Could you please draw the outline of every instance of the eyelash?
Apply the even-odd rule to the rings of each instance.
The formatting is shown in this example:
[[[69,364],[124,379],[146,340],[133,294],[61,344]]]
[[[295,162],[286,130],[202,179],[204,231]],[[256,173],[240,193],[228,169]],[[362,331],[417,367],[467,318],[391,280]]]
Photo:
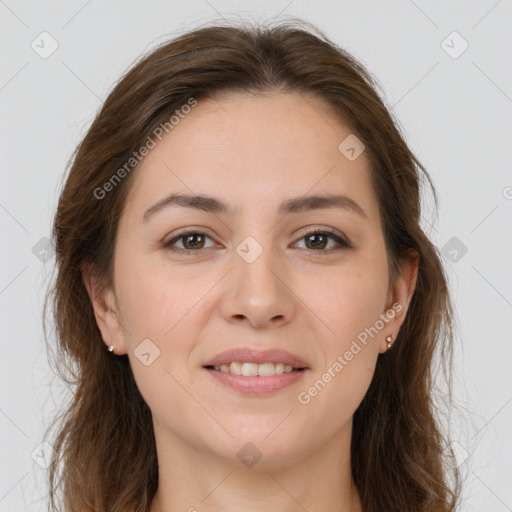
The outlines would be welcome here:
[[[194,250],[177,248],[172,246],[172,244],[181,239],[194,234],[205,236],[211,239],[211,237],[205,233],[197,230],[190,230],[179,234],[179,235],[161,244],[163,247],[170,250],[174,253],[196,255],[206,248],[196,249]],[[326,235],[340,245],[339,249],[352,249],[353,247],[347,240],[335,234],[335,232],[328,229],[312,229],[304,234],[299,240],[299,241],[314,234],[321,234]],[[324,250],[306,249],[307,250],[314,253],[330,253],[337,248],[332,248]]]

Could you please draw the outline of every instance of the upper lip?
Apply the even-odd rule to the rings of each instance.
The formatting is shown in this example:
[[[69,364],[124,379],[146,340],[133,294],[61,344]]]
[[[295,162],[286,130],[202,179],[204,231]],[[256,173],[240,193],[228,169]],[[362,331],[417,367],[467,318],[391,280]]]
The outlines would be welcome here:
[[[282,363],[297,368],[308,368],[307,363],[299,357],[284,350],[278,349],[270,349],[258,350],[248,347],[241,347],[227,350],[218,354],[204,364],[204,366],[219,366],[225,364],[229,364],[232,362],[245,362],[261,364],[269,362],[274,363]]]

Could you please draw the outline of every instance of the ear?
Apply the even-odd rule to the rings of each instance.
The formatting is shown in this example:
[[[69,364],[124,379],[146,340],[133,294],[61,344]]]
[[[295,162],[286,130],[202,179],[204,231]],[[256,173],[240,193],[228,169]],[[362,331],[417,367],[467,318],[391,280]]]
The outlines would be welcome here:
[[[411,251],[409,258],[403,263],[400,270],[400,274],[394,286],[389,290],[386,305],[385,311],[394,311],[394,316],[386,325],[382,332],[379,342],[379,353],[385,353],[388,349],[385,339],[389,334],[392,338],[393,343],[396,339],[400,329],[405,319],[416,285],[419,263],[419,254],[415,251]]]
[[[88,266],[82,266],[82,278],[93,307],[96,322],[101,333],[103,341],[107,347],[112,345],[115,347],[113,352],[118,355],[127,353],[123,329],[120,322],[113,290],[109,289],[102,293],[99,279]]]

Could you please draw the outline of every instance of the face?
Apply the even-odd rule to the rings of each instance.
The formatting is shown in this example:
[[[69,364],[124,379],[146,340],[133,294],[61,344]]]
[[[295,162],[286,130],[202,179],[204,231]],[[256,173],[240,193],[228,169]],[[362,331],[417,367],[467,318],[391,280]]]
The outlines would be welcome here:
[[[379,353],[386,350],[385,336],[398,334],[414,285],[414,276],[388,289],[388,266],[376,195],[372,188],[366,154],[350,159],[337,147],[352,133],[321,99],[280,93],[257,98],[238,94],[200,101],[149,153],[138,167],[119,225],[114,264],[114,285],[108,296],[116,315],[94,308],[106,345],[115,344],[115,354],[127,353],[138,386],[153,415],[155,435],[222,458],[236,460],[238,451],[250,442],[263,454],[260,465],[293,462],[334,442],[350,429],[352,416],[368,389]],[[266,349],[280,349],[303,361],[289,365],[304,369],[270,376],[241,376],[205,367],[222,351],[241,348],[240,354],[229,356],[233,362],[252,362]],[[267,354],[273,365],[246,364],[244,372],[281,372],[285,354]],[[170,194],[205,196],[213,201],[169,201]],[[326,196],[345,196],[333,202],[306,199]]]

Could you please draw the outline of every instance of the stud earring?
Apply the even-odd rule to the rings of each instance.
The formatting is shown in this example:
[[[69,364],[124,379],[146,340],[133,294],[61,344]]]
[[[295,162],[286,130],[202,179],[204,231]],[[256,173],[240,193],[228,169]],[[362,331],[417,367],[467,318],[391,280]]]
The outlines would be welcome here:
[[[114,346],[112,345],[110,345],[107,350],[110,352],[113,352],[114,348]]]
[[[390,349],[392,344],[392,336],[390,335],[389,334],[386,338],[387,348]]]

